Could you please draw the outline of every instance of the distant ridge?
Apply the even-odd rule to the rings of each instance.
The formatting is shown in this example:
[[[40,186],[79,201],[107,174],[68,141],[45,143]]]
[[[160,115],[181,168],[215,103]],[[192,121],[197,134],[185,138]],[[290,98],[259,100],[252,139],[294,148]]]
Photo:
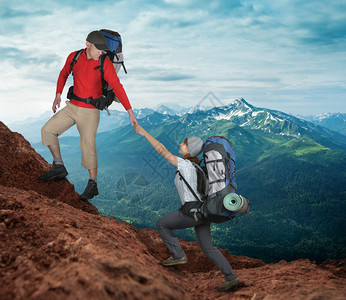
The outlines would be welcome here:
[[[346,113],[322,113],[324,114],[320,114],[313,116],[304,116],[298,115],[299,118],[306,120],[313,123],[327,128],[338,132],[342,134],[346,135]]]
[[[336,126],[331,129],[321,126],[324,124],[331,124],[333,119],[337,120],[339,131],[343,132],[342,124],[346,124],[346,114],[326,114],[311,122],[298,117],[293,116],[280,111],[255,107],[242,98],[238,98],[227,105],[214,107],[207,107],[199,105],[188,108],[180,106],[174,107],[168,104],[164,105],[160,105],[154,108],[148,108],[134,109],[135,114],[139,120],[143,119],[145,124],[159,124],[163,121],[176,119],[177,117],[182,119],[187,116],[192,120],[196,121],[209,120],[225,120],[230,121],[242,127],[254,130],[259,130],[275,134],[296,137],[294,138],[307,137],[312,138],[324,145],[344,151],[346,144],[346,136],[339,132],[334,131]],[[33,143],[41,141],[40,132],[41,128],[52,114],[47,112],[36,118],[32,118],[17,124],[14,123],[9,125],[11,130],[20,132],[27,139]],[[98,133],[109,131],[129,124],[128,115],[125,111],[111,110],[111,115],[107,117],[106,112],[102,111]],[[74,127],[66,132],[63,136],[78,136],[77,129]]]
[[[253,130],[259,130],[274,134],[298,138],[309,137],[329,147],[335,148],[339,150],[346,151],[346,136],[326,128],[301,119],[285,113],[275,110],[255,107],[242,98],[240,98],[225,106],[215,107],[208,110],[195,110],[193,113],[189,114],[189,118],[196,121],[207,120],[226,120],[234,123],[241,127]]]

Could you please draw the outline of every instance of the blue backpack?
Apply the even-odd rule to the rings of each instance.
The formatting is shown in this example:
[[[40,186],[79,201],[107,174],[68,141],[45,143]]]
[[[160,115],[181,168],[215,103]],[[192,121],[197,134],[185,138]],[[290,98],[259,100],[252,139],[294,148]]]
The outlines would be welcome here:
[[[120,102],[115,95],[112,89],[104,79],[104,62],[107,56],[111,61],[115,69],[116,73],[118,73],[122,65],[125,73],[128,74],[124,64],[122,50],[122,42],[120,33],[105,29],[101,29],[103,30],[99,30],[105,37],[109,49],[102,54],[99,59],[99,66],[94,70],[100,69],[101,76],[102,82],[102,97],[94,99],[92,97],[86,98],[82,98],[74,94],[73,90],[73,86],[70,87],[67,96],[68,99],[74,99],[85,103],[90,104],[101,110],[105,109],[109,115],[110,114],[108,108],[113,102],[113,101]],[[70,68],[71,73],[73,68],[84,49],[80,49],[82,50],[77,51],[71,63]]]
[[[232,219],[238,214],[246,214],[249,210],[250,202],[245,198],[235,193],[237,186],[235,178],[236,165],[235,164],[235,154],[232,144],[224,136],[212,136],[207,139],[204,146],[203,154],[204,166],[194,164],[197,172],[197,181],[198,191],[201,197],[196,195],[183,177],[182,179],[199,202],[195,203],[193,207],[189,209],[189,215],[193,216],[196,220],[203,218],[215,223],[222,223]],[[201,180],[204,176],[205,180]]]
[[[120,34],[117,32],[105,29],[100,30],[100,31],[105,37],[108,46],[110,50],[104,51],[106,52],[104,58],[103,56],[103,60],[102,64],[100,62],[100,68],[101,66],[103,67],[105,56],[108,56],[113,63],[113,64],[117,74],[118,73],[121,66],[123,67],[125,73],[127,74],[127,71],[125,67],[123,58],[122,49],[122,40]]]

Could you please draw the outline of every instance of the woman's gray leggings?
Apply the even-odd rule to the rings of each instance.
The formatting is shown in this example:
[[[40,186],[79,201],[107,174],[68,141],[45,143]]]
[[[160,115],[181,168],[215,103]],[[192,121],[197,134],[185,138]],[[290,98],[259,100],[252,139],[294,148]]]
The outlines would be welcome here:
[[[156,224],[157,229],[162,239],[171,253],[172,253],[174,258],[178,259],[184,257],[185,253],[181,247],[173,231],[175,229],[183,229],[191,227],[194,227],[199,246],[203,252],[220,270],[225,275],[225,280],[230,281],[237,278],[232,269],[229,263],[219,250],[213,246],[211,236],[210,223],[205,221],[197,221],[192,217],[185,215],[180,211],[176,211],[159,219]]]

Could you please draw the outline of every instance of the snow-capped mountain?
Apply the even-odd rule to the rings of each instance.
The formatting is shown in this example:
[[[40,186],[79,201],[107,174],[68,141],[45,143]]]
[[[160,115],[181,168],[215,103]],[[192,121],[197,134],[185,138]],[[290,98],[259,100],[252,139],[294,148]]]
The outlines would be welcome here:
[[[139,121],[140,125],[145,127],[147,125],[158,125],[162,123],[166,123],[167,124],[172,121],[175,121],[180,118],[177,116],[169,114],[164,114],[156,112],[154,112],[151,114],[146,116]]]
[[[295,137],[299,137],[309,132],[318,132],[321,134],[336,136],[343,140],[342,136],[325,128],[316,125],[312,123],[293,116],[279,111],[262,108],[258,108],[250,104],[241,98],[235,100],[231,103],[227,105],[219,107],[215,107],[209,110],[198,110],[188,116],[195,120],[228,120],[242,127],[255,130],[261,130],[270,133]]]
[[[154,111],[164,114],[167,114],[180,116],[184,114],[190,110],[190,108],[188,107],[182,106],[178,104],[174,103],[163,103],[153,108]]]
[[[225,106],[215,107],[208,110],[196,110],[183,116],[187,126],[195,124],[200,125],[205,121],[224,120],[231,122],[247,130],[252,130],[265,132],[271,134],[297,138],[310,138],[325,146],[345,150],[346,148],[346,137],[339,133],[293,116],[279,111],[256,107],[250,104],[241,98],[235,100],[231,103]]]
[[[175,109],[175,108],[171,106],[169,107],[165,105],[159,105],[154,108],[153,111],[160,113],[164,115],[180,115],[186,112],[185,111],[184,109],[183,111],[180,109]]]
[[[198,114],[205,119],[210,120],[228,120],[240,126],[257,130],[261,130],[282,135],[286,135],[298,137],[300,136],[299,126],[296,126],[290,116],[284,113],[262,108],[258,108],[253,106],[241,98],[242,99],[237,99],[228,105],[219,107],[215,107],[206,111],[199,111]]]
[[[323,126],[327,128],[338,132],[342,134],[346,135],[346,114],[344,113],[325,113],[314,116],[303,116],[299,115],[298,117],[318,125]]]
[[[228,105],[216,107],[209,107],[197,106],[188,108],[179,106],[175,109],[171,106],[161,105],[153,109],[151,108],[133,109],[137,118],[142,125],[156,125],[161,123],[174,122],[179,119],[188,126],[194,123],[203,126],[203,122],[208,121],[213,121],[226,120],[246,129],[261,131],[271,134],[300,138],[309,137],[326,146],[333,146],[338,145],[345,150],[346,144],[346,136],[339,133],[305,120],[279,111],[256,107],[250,104],[242,98],[235,100]],[[31,142],[36,142],[40,141],[40,129],[52,114],[43,114],[41,117],[25,121],[20,124],[10,124],[10,129],[20,132]],[[112,130],[129,124],[128,115],[126,111],[111,110],[108,117],[105,111],[101,111],[101,118],[98,132],[103,132]],[[72,129],[63,134],[66,136],[78,136],[77,129]],[[324,115],[318,120],[332,120]],[[329,145],[328,140],[334,141]],[[341,114],[341,117],[345,115]]]
[[[53,113],[50,111],[46,111],[46,112],[37,117],[34,117],[18,122],[11,123],[7,126],[13,131],[21,133],[29,142],[34,143],[41,141],[41,129],[44,124],[52,117]],[[101,111],[101,116],[99,125],[98,132],[103,132],[112,130],[129,124],[128,113],[122,109],[122,111],[116,110],[109,110],[111,115],[107,115],[106,111]],[[149,108],[133,109],[135,116],[139,119],[145,118],[153,114],[157,111],[163,114],[165,109],[163,106],[156,109]],[[79,134],[75,125],[73,127],[64,133],[64,136],[78,136]],[[167,110],[167,114],[175,116],[175,112],[172,110]],[[150,122],[155,124],[155,121]]]

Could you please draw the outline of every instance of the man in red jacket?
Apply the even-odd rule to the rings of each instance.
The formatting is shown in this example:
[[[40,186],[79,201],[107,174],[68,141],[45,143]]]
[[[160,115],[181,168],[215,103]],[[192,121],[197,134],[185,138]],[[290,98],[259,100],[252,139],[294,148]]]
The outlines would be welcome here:
[[[47,145],[53,157],[53,164],[49,172],[40,176],[40,179],[47,181],[55,179],[65,178],[68,173],[63,163],[60,150],[58,136],[75,124],[76,124],[80,135],[81,161],[81,165],[89,171],[90,178],[81,198],[87,200],[91,199],[98,194],[97,181],[97,172],[96,135],[100,117],[100,111],[91,104],[87,104],[76,99],[72,99],[66,102],[66,106],[52,117],[42,128],[41,132],[43,145]],[[80,98],[87,98],[91,97],[94,99],[101,97],[102,93],[102,87],[101,72],[99,66],[99,59],[104,50],[109,50],[103,34],[98,31],[93,31],[87,36],[85,49],[81,54],[73,67],[74,94]],[[132,126],[137,122],[125,91],[117,76],[116,72],[110,59],[106,58],[104,64],[104,78],[107,82],[127,112]],[[63,68],[60,73],[57,84],[56,94],[52,108],[54,114],[60,106],[61,100],[61,95],[67,79],[71,71],[71,63],[76,53],[74,52],[69,55]]]

